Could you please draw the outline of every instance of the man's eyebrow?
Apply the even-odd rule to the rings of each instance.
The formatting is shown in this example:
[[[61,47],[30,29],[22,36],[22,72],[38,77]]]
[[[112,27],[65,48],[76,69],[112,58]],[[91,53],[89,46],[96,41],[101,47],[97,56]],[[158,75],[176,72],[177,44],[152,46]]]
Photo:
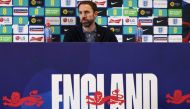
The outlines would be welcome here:
[[[78,11],[81,12],[89,12],[89,10],[84,10],[86,11]]]

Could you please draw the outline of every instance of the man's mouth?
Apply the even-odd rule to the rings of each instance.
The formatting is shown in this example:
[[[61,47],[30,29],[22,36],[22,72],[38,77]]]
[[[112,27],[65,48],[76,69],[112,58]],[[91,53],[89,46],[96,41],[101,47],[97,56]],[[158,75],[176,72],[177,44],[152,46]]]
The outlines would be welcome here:
[[[83,24],[84,23],[88,22],[88,20],[82,20]]]

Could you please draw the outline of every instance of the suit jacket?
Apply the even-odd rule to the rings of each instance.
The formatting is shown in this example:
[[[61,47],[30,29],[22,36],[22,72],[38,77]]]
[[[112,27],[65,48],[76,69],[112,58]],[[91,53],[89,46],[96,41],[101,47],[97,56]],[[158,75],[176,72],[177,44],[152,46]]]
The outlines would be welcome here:
[[[77,26],[68,30],[65,35],[64,38],[64,42],[86,42],[85,38],[85,34],[83,32],[82,25],[78,25],[80,26]],[[96,32],[97,30],[95,40],[97,42],[117,42],[117,41],[116,37],[112,31],[104,27],[102,27],[97,24],[96,25]]]

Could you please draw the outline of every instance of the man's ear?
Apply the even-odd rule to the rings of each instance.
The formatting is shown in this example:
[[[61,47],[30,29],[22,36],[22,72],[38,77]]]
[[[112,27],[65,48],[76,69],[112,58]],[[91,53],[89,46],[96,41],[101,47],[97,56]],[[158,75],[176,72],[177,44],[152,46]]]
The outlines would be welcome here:
[[[95,17],[98,16],[98,11],[95,11],[94,13]]]

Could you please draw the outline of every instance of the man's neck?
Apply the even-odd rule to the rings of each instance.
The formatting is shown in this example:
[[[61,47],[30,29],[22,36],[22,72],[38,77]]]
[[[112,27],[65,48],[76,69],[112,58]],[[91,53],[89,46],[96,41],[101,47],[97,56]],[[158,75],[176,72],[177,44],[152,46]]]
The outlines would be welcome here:
[[[96,24],[94,23],[89,27],[84,27],[83,25],[83,30],[87,32],[90,32],[95,31],[96,27]]]

